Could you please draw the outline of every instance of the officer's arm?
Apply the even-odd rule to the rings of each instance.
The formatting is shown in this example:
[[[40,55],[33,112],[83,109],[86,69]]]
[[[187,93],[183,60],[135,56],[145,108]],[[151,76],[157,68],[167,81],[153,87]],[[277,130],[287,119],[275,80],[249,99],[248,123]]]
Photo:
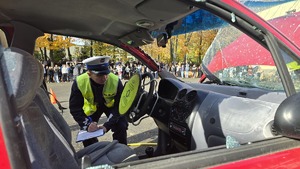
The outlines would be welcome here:
[[[70,98],[69,99],[69,106],[70,112],[72,115],[75,121],[77,122],[81,129],[82,129],[86,130],[88,126],[91,122],[87,117],[84,112],[83,109],[84,99],[79,89],[78,88],[76,81],[74,81],[72,85]]]

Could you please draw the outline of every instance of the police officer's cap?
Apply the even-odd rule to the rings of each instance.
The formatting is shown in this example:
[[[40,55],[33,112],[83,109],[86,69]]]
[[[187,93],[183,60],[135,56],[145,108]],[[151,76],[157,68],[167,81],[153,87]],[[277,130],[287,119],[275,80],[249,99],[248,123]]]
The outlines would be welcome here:
[[[84,60],[83,61],[84,64],[86,64],[86,68],[93,73],[101,75],[102,74],[109,74],[110,72],[109,68],[109,64],[110,56],[96,56],[94,57],[88,58]]]

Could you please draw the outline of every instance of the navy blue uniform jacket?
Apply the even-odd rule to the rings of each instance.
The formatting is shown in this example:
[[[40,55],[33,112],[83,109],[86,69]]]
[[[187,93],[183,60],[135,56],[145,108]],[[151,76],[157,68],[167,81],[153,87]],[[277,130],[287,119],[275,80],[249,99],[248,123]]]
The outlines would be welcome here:
[[[69,108],[72,115],[74,119],[79,125],[81,129],[86,130],[89,125],[92,121],[98,122],[99,119],[103,113],[104,112],[108,118],[108,119],[103,125],[107,130],[108,132],[112,127],[119,119],[120,118],[124,118],[119,115],[118,107],[120,99],[121,94],[123,89],[123,85],[121,81],[119,79],[119,82],[116,96],[114,97],[115,101],[114,105],[112,108],[108,108],[104,105],[105,101],[102,94],[103,89],[104,85],[101,85],[96,83],[91,79],[90,78],[91,84],[90,82],[93,92],[94,96],[94,100],[97,105],[97,111],[88,118],[84,112],[83,109],[84,99],[79,89],[78,88],[77,83],[75,80],[72,85],[70,98],[69,101]]]

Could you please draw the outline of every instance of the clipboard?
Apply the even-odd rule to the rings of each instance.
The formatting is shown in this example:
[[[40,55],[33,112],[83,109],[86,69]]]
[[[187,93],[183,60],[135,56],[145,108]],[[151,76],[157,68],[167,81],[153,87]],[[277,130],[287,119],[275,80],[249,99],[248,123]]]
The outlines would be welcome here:
[[[80,142],[91,138],[103,136],[104,134],[104,133],[103,129],[98,129],[100,130],[97,130],[93,132],[89,132],[85,130],[81,130],[78,132],[76,142]]]

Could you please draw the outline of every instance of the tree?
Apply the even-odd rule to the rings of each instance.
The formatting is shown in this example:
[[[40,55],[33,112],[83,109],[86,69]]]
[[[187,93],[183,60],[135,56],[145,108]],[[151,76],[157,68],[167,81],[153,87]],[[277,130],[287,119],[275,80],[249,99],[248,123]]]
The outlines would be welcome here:
[[[68,60],[71,61],[72,59],[72,55],[70,49],[71,46],[73,46],[75,45],[71,43],[71,37],[67,36],[65,40],[65,47],[67,51]]]
[[[192,37],[191,42],[189,46],[189,52],[190,50],[189,56],[190,54],[190,60],[195,63],[201,63],[205,53],[213,41],[218,31],[216,30],[210,30],[206,31],[201,31],[195,32],[194,36]]]
[[[165,48],[158,47],[155,42],[141,47],[143,50],[159,62],[171,63],[176,62],[184,62],[187,60],[196,63],[201,63],[205,53],[212,42],[218,31],[216,30],[210,30],[208,31],[201,31],[189,33],[186,34],[173,36],[169,39],[167,44]],[[52,62],[56,62],[59,60],[72,60],[72,55],[70,52],[70,47],[75,45],[71,42],[72,38],[49,34],[45,34],[44,36],[38,38],[36,42],[36,51],[39,51],[41,55],[40,56],[36,55],[42,61],[48,61],[48,59]],[[109,56],[116,60],[121,58],[122,61],[126,62],[128,53],[125,51],[112,45],[101,42],[90,40],[84,40],[84,46],[75,48],[75,53],[79,56],[78,59],[81,60],[94,56],[108,55]],[[65,52],[61,50],[64,48]]]
[[[93,45],[94,52],[96,56],[101,56],[105,55],[109,56],[113,56],[114,50],[115,49],[114,46],[106,43],[100,42],[95,42]]]
[[[64,49],[61,49],[57,50],[53,50],[53,61],[56,63],[63,61],[67,61],[67,58],[65,58],[66,54]]]
[[[72,60],[71,55],[69,52],[69,47],[74,46],[73,42],[72,44],[71,42],[71,38],[57,35],[49,34],[43,34],[45,35],[38,38],[37,37],[36,44],[36,48],[38,48],[42,56],[41,58],[44,59],[41,61],[47,61],[48,59],[52,62],[51,63],[52,67],[54,64],[52,63],[57,61],[57,59],[54,59],[54,58],[57,53],[57,52],[54,53],[54,51],[59,51],[58,53],[61,52],[63,52],[59,50],[66,49],[68,50],[68,59],[71,60]],[[67,58],[66,56],[56,55],[62,58],[60,59]],[[47,50],[49,50],[49,58],[48,58],[47,54]]]
[[[217,30],[211,30],[207,31],[201,31],[189,33],[181,35],[172,36],[168,41],[166,48],[157,47],[156,43],[155,42],[151,44],[140,47],[147,53],[150,54],[153,58],[167,63],[178,62],[185,62],[186,60],[191,61],[195,63],[201,63],[204,55],[209,46],[212,42],[215,36],[216,36]]]
[[[38,38],[37,38],[35,47],[38,48],[41,54],[41,58],[42,60],[40,61],[46,61],[48,60],[47,56],[48,58],[47,53],[47,47],[49,47],[49,43],[48,39],[50,35],[49,34],[45,34],[45,35]]]

